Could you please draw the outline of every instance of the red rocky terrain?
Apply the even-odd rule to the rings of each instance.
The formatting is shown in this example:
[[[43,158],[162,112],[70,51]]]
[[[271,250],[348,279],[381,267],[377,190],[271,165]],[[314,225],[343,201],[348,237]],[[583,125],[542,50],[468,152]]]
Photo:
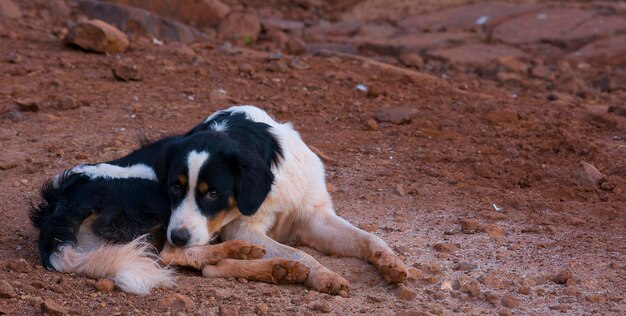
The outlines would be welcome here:
[[[216,0],[192,1],[124,0],[106,1],[70,0],[0,0],[0,230],[0,314],[99,315],[308,315],[312,314],[441,315],[497,314],[502,315],[625,315],[626,309],[626,6],[620,1],[468,1],[302,0],[294,1]],[[279,286],[233,279],[204,279],[197,271],[181,270],[176,287],[157,290],[145,297],[129,295],[114,289],[111,282],[43,270],[36,252],[37,233],[27,221],[28,204],[38,201],[38,187],[51,175],[77,164],[109,160],[128,153],[145,137],[151,139],[185,131],[212,112],[234,104],[256,104],[282,121],[291,121],[326,163],[327,181],[339,214],[358,226],[382,237],[404,260],[411,272],[406,285],[386,285],[373,267],[357,259],[328,257],[304,248],[351,283],[349,298],[316,293],[301,286]]]

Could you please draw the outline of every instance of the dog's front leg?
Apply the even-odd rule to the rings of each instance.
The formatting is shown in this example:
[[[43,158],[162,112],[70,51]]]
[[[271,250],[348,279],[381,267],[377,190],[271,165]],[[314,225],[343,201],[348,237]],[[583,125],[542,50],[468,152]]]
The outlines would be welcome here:
[[[221,259],[257,259],[262,258],[265,254],[263,247],[258,245],[239,240],[230,240],[219,244],[188,247],[173,247],[166,243],[160,254],[161,259],[165,263],[169,265],[186,266],[201,270],[204,266],[218,263]]]
[[[226,240],[238,239],[262,245],[266,251],[265,258],[285,258],[297,261],[304,264],[309,270],[309,275],[303,283],[308,287],[320,292],[347,297],[349,293],[349,282],[338,274],[325,267],[314,258],[308,254],[302,251],[280,243],[272,239],[268,236],[247,225],[243,222],[235,221],[221,229],[221,237]]]

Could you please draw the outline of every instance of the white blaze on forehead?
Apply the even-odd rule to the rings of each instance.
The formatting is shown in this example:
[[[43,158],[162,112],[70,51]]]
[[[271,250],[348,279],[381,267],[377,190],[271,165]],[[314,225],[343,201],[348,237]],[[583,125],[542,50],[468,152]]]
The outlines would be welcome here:
[[[202,166],[209,160],[209,153],[204,152],[191,151],[187,157],[188,181],[188,190],[186,195],[179,205],[173,210],[167,232],[167,237],[171,242],[171,230],[178,229],[186,228],[190,233],[191,237],[188,246],[197,245],[203,245],[208,243],[210,238],[207,226],[207,218],[201,213],[196,201],[197,183]]]
[[[152,180],[156,181],[157,179],[156,175],[153,169],[147,165],[143,164],[137,164],[125,167],[103,163],[93,165],[80,165],[71,169],[71,172],[76,173],[81,173],[86,175],[93,179],[97,178],[116,179],[138,178]]]

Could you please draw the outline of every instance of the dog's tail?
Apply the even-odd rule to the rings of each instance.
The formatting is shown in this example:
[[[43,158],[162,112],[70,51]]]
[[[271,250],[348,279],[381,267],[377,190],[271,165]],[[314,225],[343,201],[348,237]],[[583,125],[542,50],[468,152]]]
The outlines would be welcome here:
[[[94,249],[84,251],[71,245],[62,246],[50,256],[50,262],[53,268],[58,271],[79,273],[94,278],[109,278],[113,280],[116,286],[125,292],[142,295],[149,294],[152,288],[164,286],[165,287],[174,285],[174,275],[171,269],[160,266],[158,256],[149,248],[153,247],[145,240],[145,235],[126,244],[107,244]]]
[[[148,294],[153,287],[168,286],[175,284],[173,273],[169,268],[160,266],[157,256],[144,236],[138,238],[126,244],[116,244],[90,245],[86,247],[79,247],[77,235],[83,222],[92,212],[92,206],[87,203],[81,204],[84,193],[80,190],[88,185],[89,177],[68,171],[49,179],[41,188],[42,202],[38,205],[31,205],[30,218],[33,225],[39,229],[39,248],[40,256],[43,266],[51,270],[79,273],[94,278],[111,278],[122,291],[137,294]],[[95,198],[91,196],[90,201]]]

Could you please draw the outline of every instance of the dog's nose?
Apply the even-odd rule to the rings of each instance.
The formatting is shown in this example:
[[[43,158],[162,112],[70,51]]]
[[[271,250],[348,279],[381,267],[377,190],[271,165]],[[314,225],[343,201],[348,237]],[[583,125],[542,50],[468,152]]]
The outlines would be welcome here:
[[[182,229],[175,229],[171,231],[171,242],[176,246],[185,246],[189,241],[191,236],[189,231],[185,228],[180,228]]]

